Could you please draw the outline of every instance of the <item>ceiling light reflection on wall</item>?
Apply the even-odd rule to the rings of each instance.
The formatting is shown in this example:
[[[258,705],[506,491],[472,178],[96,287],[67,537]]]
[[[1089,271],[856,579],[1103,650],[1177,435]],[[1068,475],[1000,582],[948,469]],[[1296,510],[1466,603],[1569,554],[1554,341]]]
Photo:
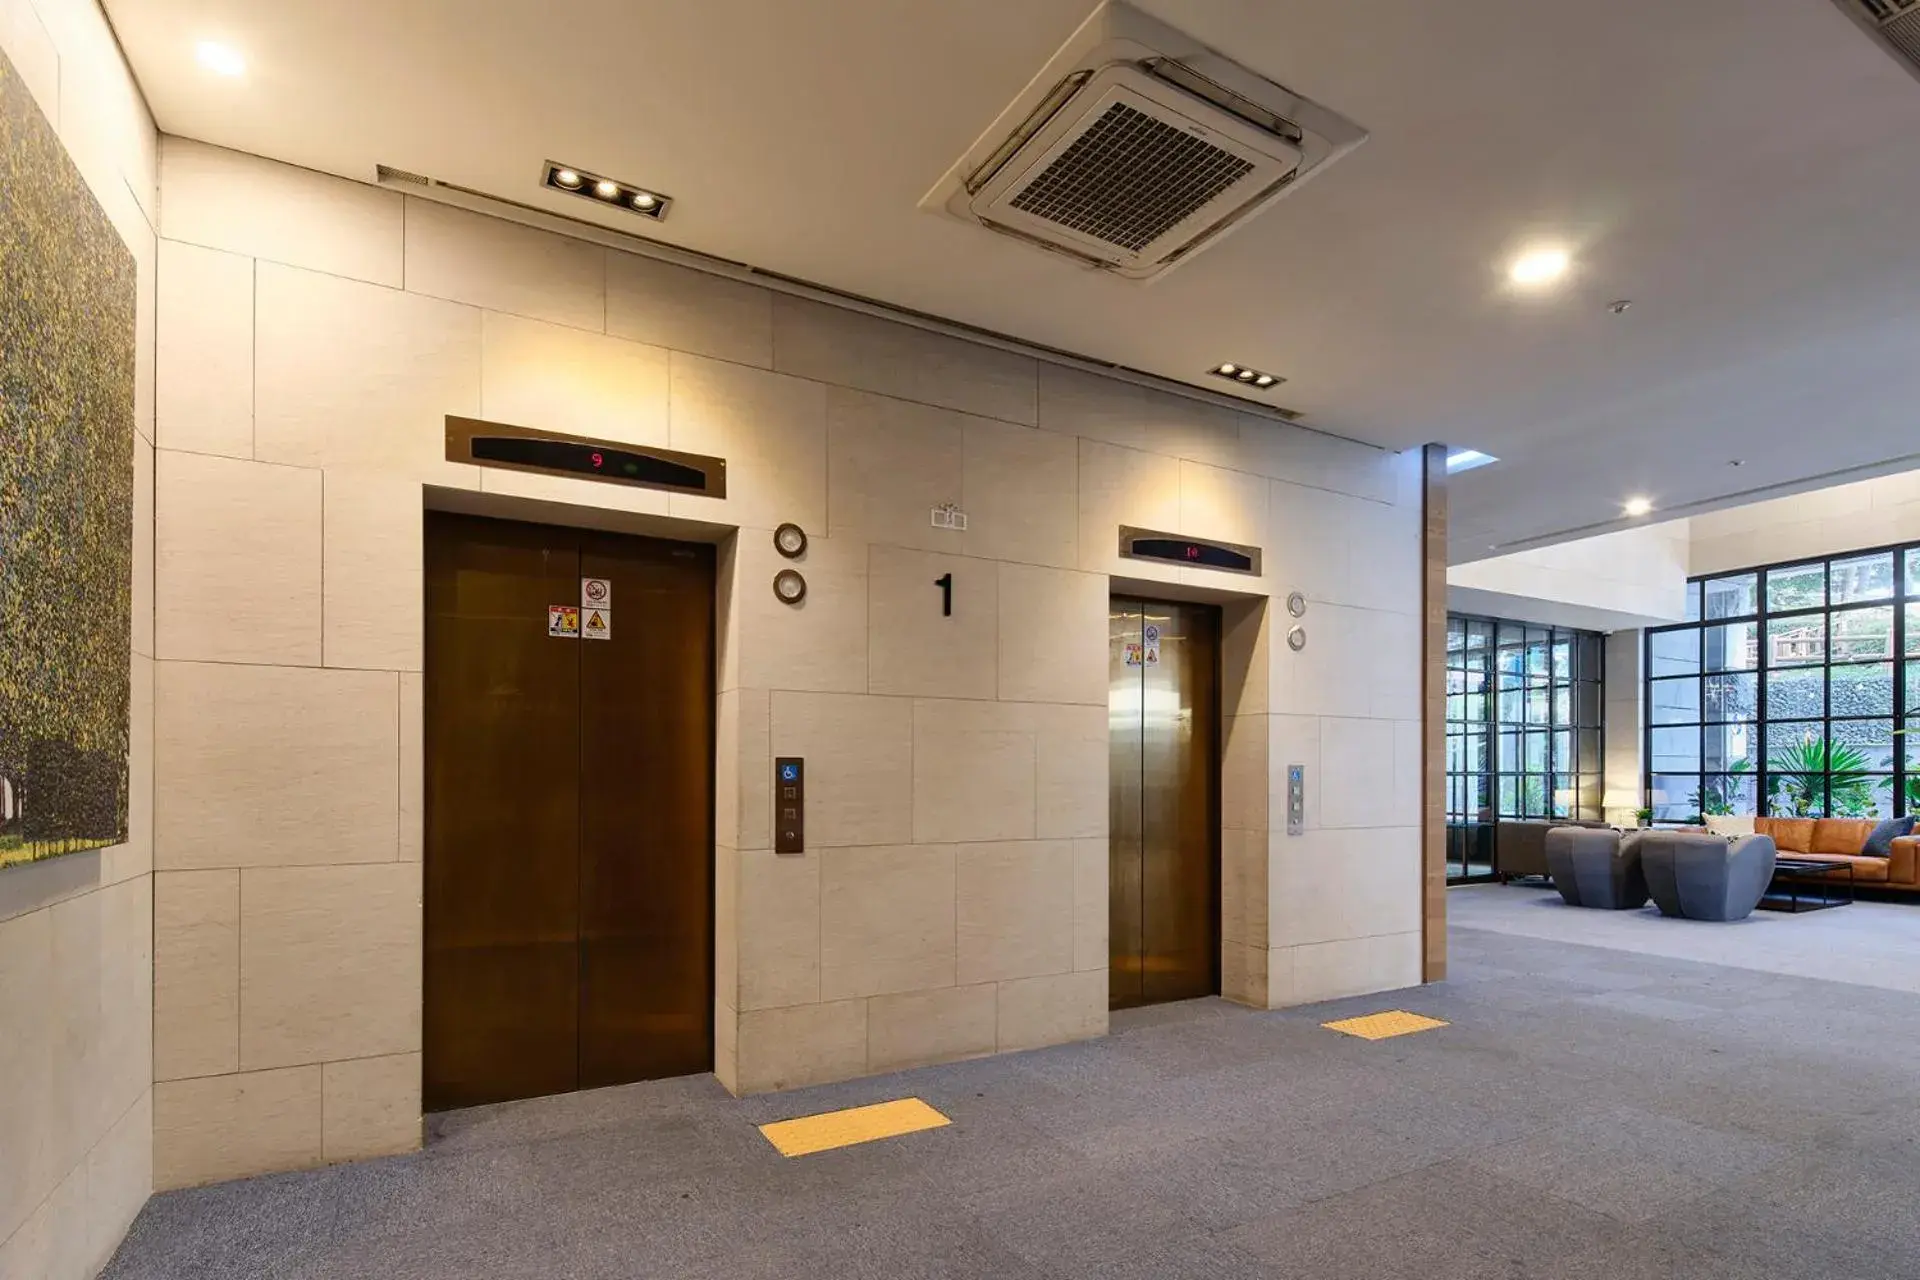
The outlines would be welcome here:
[[[616,204],[655,221],[663,220],[672,202],[671,198],[657,191],[549,161],[544,168],[543,185],[552,189],[602,203]]]
[[[1651,499],[1643,496],[1636,496],[1628,498],[1623,506],[1623,511],[1626,516],[1633,517],[1645,516],[1653,511],[1653,504]]]
[[[244,56],[232,47],[215,41],[203,40],[196,45],[196,59],[202,67],[216,74],[230,78],[237,78],[245,73],[247,64]]]
[[[1570,255],[1563,249],[1546,247],[1529,250],[1514,261],[1509,270],[1510,279],[1517,285],[1533,287],[1549,284],[1563,276],[1571,264]]]
[[[1232,362],[1222,362],[1210,370],[1213,375],[1233,381],[1241,385],[1264,390],[1277,385],[1285,379],[1278,376]]]
[[[1478,450],[1470,449],[1452,450],[1446,457],[1446,472],[1453,474],[1470,470],[1489,465],[1498,461],[1497,457]]]

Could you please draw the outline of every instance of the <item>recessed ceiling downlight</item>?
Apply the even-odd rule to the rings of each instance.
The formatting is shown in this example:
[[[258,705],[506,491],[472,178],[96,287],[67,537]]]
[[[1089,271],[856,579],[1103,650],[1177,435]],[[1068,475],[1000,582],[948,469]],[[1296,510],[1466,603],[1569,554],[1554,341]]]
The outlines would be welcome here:
[[[237,78],[245,74],[247,63],[244,55],[231,46],[211,40],[201,40],[196,47],[196,61],[207,70],[227,78]]]
[[[1529,250],[1516,259],[1509,269],[1510,279],[1516,284],[1527,287],[1536,287],[1552,283],[1565,275],[1571,264],[1571,258],[1566,250],[1556,247],[1540,247]]]
[[[651,188],[645,188],[578,168],[548,161],[544,169],[543,185],[551,189],[590,200],[597,204],[614,204],[656,221],[663,220],[672,204],[671,198]]]
[[[1651,499],[1644,496],[1634,496],[1627,499],[1623,505],[1623,513],[1630,517],[1640,517],[1650,514],[1653,509],[1653,504]]]

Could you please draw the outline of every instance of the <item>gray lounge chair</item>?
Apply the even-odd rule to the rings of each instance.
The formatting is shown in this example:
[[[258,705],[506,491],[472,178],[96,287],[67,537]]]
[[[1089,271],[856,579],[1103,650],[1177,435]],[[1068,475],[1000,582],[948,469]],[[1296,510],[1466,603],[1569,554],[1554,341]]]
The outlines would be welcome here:
[[[1755,835],[1732,840],[1710,835],[1649,832],[1639,840],[1641,863],[1650,894],[1663,915],[1700,920],[1729,921],[1747,918],[1765,893],[1774,871],[1776,852],[1771,836]]]
[[[1624,838],[1612,829],[1563,826],[1548,831],[1545,836],[1545,855],[1548,872],[1564,901],[1571,906],[1613,910],[1634,910],[1646,904],[1649,890],[1642,871],[1638,833]]]

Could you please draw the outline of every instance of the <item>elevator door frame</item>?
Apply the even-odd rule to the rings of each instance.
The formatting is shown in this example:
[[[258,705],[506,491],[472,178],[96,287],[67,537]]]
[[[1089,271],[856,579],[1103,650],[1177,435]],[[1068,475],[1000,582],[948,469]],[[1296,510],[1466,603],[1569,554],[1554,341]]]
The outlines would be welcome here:
[[[1222,914],[1223,878],[1222,792],[1224,725],[1224,665],[1225,613],[1218,605],[1190,601],[1170,600],[1129,592],[1115,592],[1109,599],[1109,658],[1111,664],[1111,618],[1123,609],[1147,610],[1156,608],[1201,612],[1209,619],[1211,660],[1203,677],[1210,689],[1210,711],[1201,748],[1205,751],[1210,774],[1205,806],[1206,862],[1208,878],[1206,912],[1208,938],[1206,991],[1154,998],[1147,995],[1143,978],[1139,998],[1132,998],[1110,981],[1109,1007],[1116,1010],[1222,993]],[[1113,871],[1115,831],[1109,833],[1109,872]],[[1144,956],[1146,926],[1142,918],[1140,954]],[[1142,680],[1144,685],[1146,669],[1143,663]]]
[[[711,697],[706,699],[705,787],[709,802],[705,807],[703,842],[706,878],[704,921],[707,940],[704,957],[707,1030],[705,1064],[692,1074],[712,1073],[718,1060],[718,1012],[716,1008],[719,956],[718,912],[717,789],[719,647],[724,619],[720,616],[719,569],[720,548],[709,543],[647,532],[613,530],[452,510],[427,509],[423,523],[441,522],[454,526],[475,522],[513,526],[559,539],[613,538],[697,548],[712,559],[707,594],[709,628],[706,679]],[[422,780],[422,960],[433,936],[426,859],[432,857],[434,736],[426,724],[431,706],[423,705]],[[423,639],[423,698],[432,678],[432,648]],[[587,1084],[579,1077],[583,1066],[576,1046],[575,1087],[559,1092],[577,1092],[600,1086]],[[423,1110],[430,1112],[480,1104],[458,1103],[431,1104],[423,1092]],[[422,623],[429,626],[425,557],[423,548]],[[583,991],[576,981],[576,1038]],[[576,908],[575,928],[584,930],[584,915]],[[588,644],[584,636],[568,641],[554,639],[554,643]],[[422,987],[422,1020],[426,1022],[426,989]],[[422,1057],[423,1086],[427,1065]]]

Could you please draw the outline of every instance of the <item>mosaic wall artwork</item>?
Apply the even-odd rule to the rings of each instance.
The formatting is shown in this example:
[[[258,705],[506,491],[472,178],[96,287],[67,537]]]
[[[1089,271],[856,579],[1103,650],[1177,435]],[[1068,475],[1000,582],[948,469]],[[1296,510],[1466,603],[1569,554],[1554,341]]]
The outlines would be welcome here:
[[[0,54],[0,866],[114,844],[127,838],[136,270],[132,257],[10,61]]]

